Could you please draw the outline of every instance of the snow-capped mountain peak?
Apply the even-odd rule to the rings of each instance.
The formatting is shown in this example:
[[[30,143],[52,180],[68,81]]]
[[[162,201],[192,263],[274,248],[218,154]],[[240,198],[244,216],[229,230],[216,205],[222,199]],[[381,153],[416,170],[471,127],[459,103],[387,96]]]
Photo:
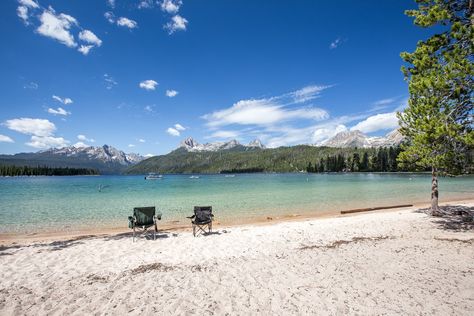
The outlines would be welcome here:
[[[196,141],[191,137],[189,137],[180,142],[180,147],[185,149],[190,152],[213,151],[226,150],[241,146],[245,148],[264,148],[266,147],[258,140],[251,141],[247,146],[240,144],[236,139],[225,142],[216,142],[201,144]]]
[[[359,147],[363,148],[374,147],[386,147],[399,145],[404,139],[403,134],[402,136],[398,130],[393,130],[383,137],[370,137],[358,130],[352,131],[344,131],[337,134],[322,144],[323,146],[334,147]]]
[[[60,155],[70,157],[84,158],[91,159],[95,159],[99,160],[103,162],[112,162],[121,164],[126,166],[138,163],[145,158],[135,153],[126,153],[111,146],[107,145],[104,145],[100,147],[88,146],[89,147],[78,146],[72,146],[60,148],[52,148],[39,153],[45,154]]]

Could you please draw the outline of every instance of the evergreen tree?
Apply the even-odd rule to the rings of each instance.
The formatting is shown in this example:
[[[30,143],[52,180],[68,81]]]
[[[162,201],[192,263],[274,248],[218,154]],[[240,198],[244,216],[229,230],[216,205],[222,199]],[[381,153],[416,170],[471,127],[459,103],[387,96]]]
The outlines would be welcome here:
[[[438,172],[458,173],[465,169],[467,153],[474,144],[473,124],[474,48],[474,29],[473,24],[474,0],[417,0],[418,9],[405,11],[407,15],[413,17],[415,25],[426,28],[431,27],[440,32],[423,41],[419,41],[413,53],[403,52],[400,57],[409,64],[401,69],[409,85],[409,97],[408,106],[403,112],[398,114],[402,134],[407,137],[408,141],[399,157],[399,162],[403,165],[415,165],[422,168],[431,168],[432,176],[431,211],[433,215],[439,215],[438,198]]]

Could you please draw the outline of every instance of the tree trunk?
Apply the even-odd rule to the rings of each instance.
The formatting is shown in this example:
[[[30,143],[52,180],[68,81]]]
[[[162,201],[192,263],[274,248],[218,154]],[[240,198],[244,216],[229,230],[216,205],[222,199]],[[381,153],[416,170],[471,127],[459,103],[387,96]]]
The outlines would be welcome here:
[[[432,176],[431,197],[431,215],[434,216],[440,216],[441,214],[438,203],[438,195],[439,197],[438,187],[437,168],[433,167],[432,168]]]

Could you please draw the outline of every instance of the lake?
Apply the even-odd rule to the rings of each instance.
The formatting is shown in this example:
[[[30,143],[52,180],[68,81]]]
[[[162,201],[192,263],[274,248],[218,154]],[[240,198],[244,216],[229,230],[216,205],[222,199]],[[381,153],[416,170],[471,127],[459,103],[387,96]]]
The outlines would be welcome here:
[[[67,230],[71,227],[79,229],[95,227],[127,227],[127,217],[132,214],[133,207],[142,206],[156,206],[163,214],[163,223],[190,224],[186,216],[192,215],[193,205],[212,205],[218,221],[226,223],[250,221],[254,219],[295,214],[308,215],[356,208],[419,203],[430,203],[431,176],[427,174],[347,173],[328,174],[238,174],[233,177],[222,175],[202,175],[193,179],[188,175],[164,175],[163,180],[145,180],[143,176],[87,176],[65,177],[14,177],[0,178],[0,233],[14,233],[25,232],[30,233]],[[474,198],[474,175],[454,178],[439,178],[440,202],[452,200]]]

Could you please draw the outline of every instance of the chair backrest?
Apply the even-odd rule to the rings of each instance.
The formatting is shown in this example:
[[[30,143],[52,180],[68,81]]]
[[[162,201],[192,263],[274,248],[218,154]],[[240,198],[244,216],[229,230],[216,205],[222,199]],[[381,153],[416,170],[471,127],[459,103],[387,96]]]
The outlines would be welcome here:
[[[212,206],[194,206],[194,212],[196,219],[196,221],[201,222],[203,222],[211,220],[212,214]]]
[[[154,223],[154,219],[153,218],[155,214],[155,207],[138,207],[134,208],[134,215],[136,219],[137,220],[136,225],[149,225]]]

